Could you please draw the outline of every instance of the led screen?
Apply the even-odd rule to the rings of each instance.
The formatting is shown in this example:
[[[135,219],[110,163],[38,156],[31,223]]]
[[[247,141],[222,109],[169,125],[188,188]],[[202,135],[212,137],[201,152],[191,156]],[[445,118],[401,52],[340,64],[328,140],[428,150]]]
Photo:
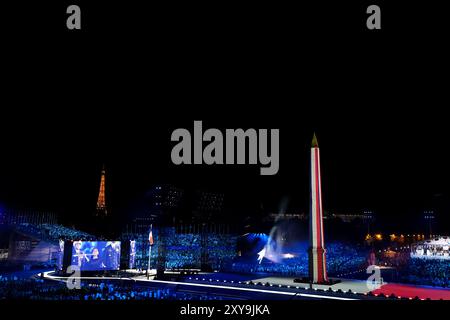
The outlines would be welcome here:
[[[134,269],[135,267],[136,249],[136,241],[132,240],[134,241],[130,241],[129,261],[129,269]]]
[[[120,241],[76,241],[73,243],[72,256],[72,264],[79,267],[81,271],[117,270],[119,270],[120,262]]]
[[[59,251],[57,253],[57,270],[61,271],[63,269],[63,265],[64,249],[64,240],[60,240],[59,243]]]

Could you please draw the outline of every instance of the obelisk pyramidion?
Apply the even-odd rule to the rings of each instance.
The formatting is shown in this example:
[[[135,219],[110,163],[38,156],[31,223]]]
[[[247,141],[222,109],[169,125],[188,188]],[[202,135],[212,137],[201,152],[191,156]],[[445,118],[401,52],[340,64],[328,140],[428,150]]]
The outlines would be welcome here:
[[[311,179],[310,202],[310,211],[309,222],[310,226],[309,235],[309,276],[311,282],[319,284],[328,282],[326,267],[326,252],[324,244],[323,221],[323,214],[322,201],[321,186],[320,155],[318,143],[315,133],[314,134],[311,147]]]

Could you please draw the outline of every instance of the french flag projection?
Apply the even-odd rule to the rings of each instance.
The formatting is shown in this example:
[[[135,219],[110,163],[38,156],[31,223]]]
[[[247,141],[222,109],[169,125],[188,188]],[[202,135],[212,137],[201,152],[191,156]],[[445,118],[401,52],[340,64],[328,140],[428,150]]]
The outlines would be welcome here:
[[[154,243],[154,241],[152,231],[152,226],[150,227],[149,236],[149,243],[151,247]]]
[[[310,209],[310,215],[309,219],[310,227],[309,233],[310,237],[309,242],[309,275],[311,282],[319,284],[328,282],[326,267],[326,252],[324,244],[323,225],[323,216],[322,203],[321,184],[320,161],[320,154],[316,135],[314,134],[311,147],[311,176]]]
[[[154,241],[152,231],[152,224],[150,225],[149,238],[148,236],[149,244],[149,251],[148,258],[147,275],[147,279],[149,279],[151,267],[151,263],[152,247],[154,243]]]

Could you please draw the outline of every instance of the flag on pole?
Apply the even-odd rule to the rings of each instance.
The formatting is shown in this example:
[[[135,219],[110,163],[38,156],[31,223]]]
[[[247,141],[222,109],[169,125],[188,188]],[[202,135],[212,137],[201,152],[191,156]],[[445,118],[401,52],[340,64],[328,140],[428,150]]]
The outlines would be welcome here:
[[[152,233],[152,224],[150,229],[149,236],[149,242],[151,246],[154,244],[154,241]]]

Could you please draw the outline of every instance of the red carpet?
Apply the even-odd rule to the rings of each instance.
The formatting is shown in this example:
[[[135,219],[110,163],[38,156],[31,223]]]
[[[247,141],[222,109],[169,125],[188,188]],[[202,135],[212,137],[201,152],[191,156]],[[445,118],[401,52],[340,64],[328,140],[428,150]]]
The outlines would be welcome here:
[[[372,291],[375,294],[382,294],[389,295],[394,294],[395,296],[399,296],[409,298],[414,298],[417,296],[422,299],[429,298],[433,300],[440,300],[438,299],[450,300],[450,289],[437,289],[426,287],[415,286],[411,285],[393,284],[386,284],[379,289]]]

